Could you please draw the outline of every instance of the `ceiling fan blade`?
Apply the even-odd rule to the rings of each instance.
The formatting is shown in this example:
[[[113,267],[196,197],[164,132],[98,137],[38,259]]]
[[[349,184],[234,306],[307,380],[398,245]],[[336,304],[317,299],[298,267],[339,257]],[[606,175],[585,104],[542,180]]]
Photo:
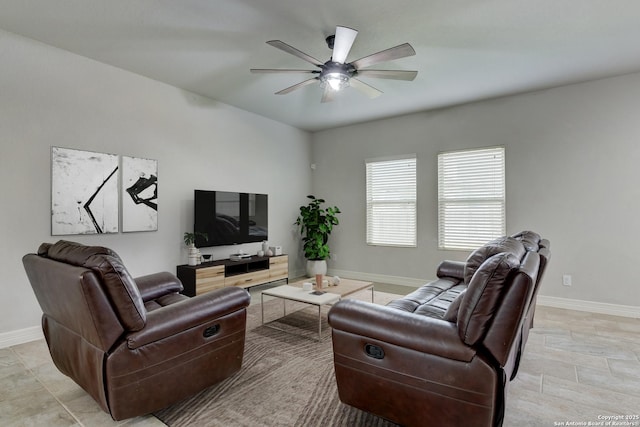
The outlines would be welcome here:
[[[314,58],[295,48],[279,40],[273,40],[265,42],[268,44],[279,49],[284,51],[297,57],[313,64],[317,66],[321,66],[324,64],[318,60],[319,59]]]
[[[289,87],[279,91],[274,94],[278,95],[282,95],[287,94],[295,90],[314,83],[319,79],[316,78],[313,78],[306,80]]]
[[[364,68],[369,66],[388,61],[402,58],[415,55],[415,51],[409,43],[405,43],[376,53],[375,53],[352,62],[350,63],[357,69]]]
[[[350,85],[356,89],[362,92],[370,98],[375,98],[382,94],[383,92],[357,79],[352,77],[350,80]]]
[[[337,26],[336,29],[333,51],[332,56],[332,61],[343,64],[345,61],[358,33],[356,30],[346,27]]]
[[[372,70],[361,70],[357,72],[358,76],[374,78],[379,78],[410,81],[414,80],[417,75],[417,71],[391,70]]]
[[[323,94],[321,101],[322,103],[329,102],[333,101],[336,93],[336,91],[331,89],[329,85],[326,85],[324,89]]]
[[[293,73],[291,74],[298,73],[304,74],[311,73],[316,73],[316,74],[320,72],[319,70],[308,70],[286,69],[250,69],[251,74],[252,73]]]

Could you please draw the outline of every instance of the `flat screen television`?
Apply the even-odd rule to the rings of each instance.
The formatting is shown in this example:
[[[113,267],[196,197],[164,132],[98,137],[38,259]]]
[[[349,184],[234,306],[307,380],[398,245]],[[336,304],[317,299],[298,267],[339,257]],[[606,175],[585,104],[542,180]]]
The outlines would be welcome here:
[[[220,191],[194,190],[194,231],[196,232],[195,247],[204,247],[230,245],[268,240],[268,195],[264,194],[247,193]],[[196,233],[204,233],[208,235],[206,239]]]

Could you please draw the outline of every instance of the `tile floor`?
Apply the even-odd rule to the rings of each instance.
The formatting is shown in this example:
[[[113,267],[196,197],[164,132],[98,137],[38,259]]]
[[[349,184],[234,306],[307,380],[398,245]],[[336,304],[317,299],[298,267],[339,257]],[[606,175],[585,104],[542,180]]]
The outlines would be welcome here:
[[[518,376],[510,385],[504,426],[614,425],[640,426],[640,320],[537,306],[534,328],[531,331]]]
[[[535,427],[569,425],[582,422],[586,425],[600,421],[605,425],[607,416],[628,416],[627,424],[608,424],[613,425],[640,425],[640,419],[632,419],[640,415],[640,320],[544,307],[537,307],[535,328],[531,331],[518,377],[510,384],[504,426]],[[141,417],[116,423],[97,406],[89,396],[69,379],[58,372],[51,360],[43,339],[7,348],[0,349],[0,426],[112,426],[116,425],[137,426],[165,426],[152,416]],[[376,290],[392,291],[377,285]]]

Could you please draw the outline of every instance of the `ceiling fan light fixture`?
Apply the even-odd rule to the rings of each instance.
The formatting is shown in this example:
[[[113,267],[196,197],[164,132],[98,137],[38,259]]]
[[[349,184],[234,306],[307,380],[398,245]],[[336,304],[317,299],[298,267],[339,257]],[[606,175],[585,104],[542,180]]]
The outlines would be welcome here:
[[[343,73],[337,72],[331,72],[333,73],[328,73],[320,77],[321,82],[324,86],[328,85],[331,89],[335,91],[339,91],[349,86],[349,76]]]
[[[335,94],[345,88],[351,86],[371,98],[379,96],[383,92],[357,78],[361,76],[371,78],[376,78],[411,81],[415,79],[418,71],[364,69],[376,64],[415,55],[415,50],[408,42],[361,58],[355,61],[346,62],[358,32],[357,30],[347,27],[337,26],[335,34],[326,38],[327,46],[333,51],[330,59],[324,63],[317,59],[279,40],[266,41],[268,44],[285,52],[316,66],[320,70],[280,69],[251,69],[251,73],[296,73],[311,74],[316,76],[274,93],[278,95],[286,94],[318,81],[323,90],[322,103],[332,101]]]

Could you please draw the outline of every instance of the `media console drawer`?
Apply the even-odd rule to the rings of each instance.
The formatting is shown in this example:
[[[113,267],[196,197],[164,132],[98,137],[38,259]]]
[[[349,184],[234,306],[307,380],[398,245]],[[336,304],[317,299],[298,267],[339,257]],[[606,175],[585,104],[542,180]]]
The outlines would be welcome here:
[[[283,255],[281,256],[275,256],[270,258],[269,272],[269,276],[271,281],[286,279],[288,278],[288,255]]]
[[[254,286],[260,284],[265,283],[270,281],[270,274],[268,269],[248,273],[235,275],[228,277],[226,277],[224,281],[225,287],[233,286],[246,287]]]
[[[288,256],[283,254],[278,256],[266,257],[253,256],[247,260],[233,261],[229,259],[212,261],[195,266],[183,265],[177,266],[177,276],[184,286],[184,295],[194,296],[224,287],[236,286],[245,288],[279,280],[288,280]]]

